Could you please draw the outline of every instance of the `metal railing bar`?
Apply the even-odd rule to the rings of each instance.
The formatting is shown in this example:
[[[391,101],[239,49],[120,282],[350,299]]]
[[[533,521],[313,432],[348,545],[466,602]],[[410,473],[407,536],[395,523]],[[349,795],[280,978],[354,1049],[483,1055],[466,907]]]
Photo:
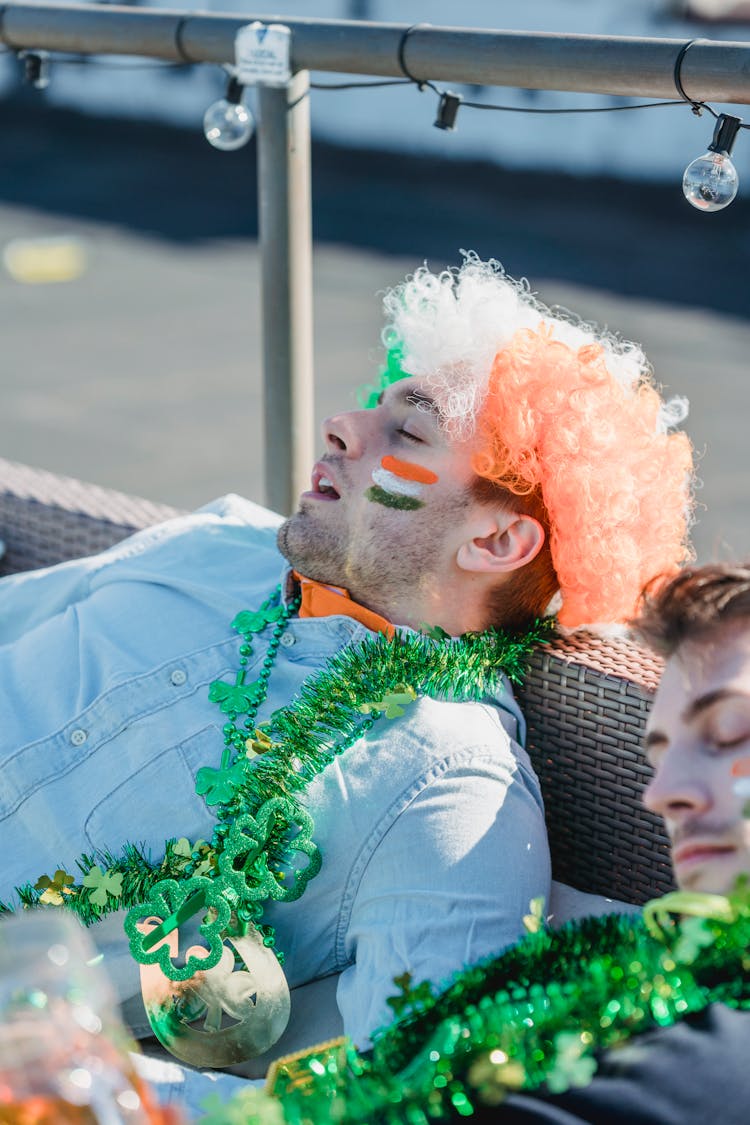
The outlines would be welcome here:
[[[98,53],[142,55],[176,61],[224,63],[233,59],[236,29],[253,20],[282,22],[292,30],[292,68],[392,77],[402,75],[398,49],[409,25],[291,17],[249,12],[245,14],[212,14],[81,4],[53,4],[28,1],[4,5],[0,22],[0,41],[10,47]],[[628,96],[672,98],[675,93],[673,71],[675,59],[684,41],[675,39],[466,29],[421,25],[411,31],[406,52],[409,70],[415,77],[450,82]],[[701,40],[695,43],[684,62],[683,83],[692,98],[750,105],[750,43]]]

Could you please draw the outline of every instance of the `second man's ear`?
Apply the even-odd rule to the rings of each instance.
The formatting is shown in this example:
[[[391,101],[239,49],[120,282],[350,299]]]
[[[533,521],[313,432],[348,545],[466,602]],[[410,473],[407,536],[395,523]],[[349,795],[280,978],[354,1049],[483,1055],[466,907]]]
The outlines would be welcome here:
[[[529,563],[537,556],[545,541],[545,532],[540,522],[532,516],[520,513],[504,513],[494,520],[491,526],[475,537],[465,541],[458,550],[456,560],[460,568],[468,571],[499,574],[515,570]]]

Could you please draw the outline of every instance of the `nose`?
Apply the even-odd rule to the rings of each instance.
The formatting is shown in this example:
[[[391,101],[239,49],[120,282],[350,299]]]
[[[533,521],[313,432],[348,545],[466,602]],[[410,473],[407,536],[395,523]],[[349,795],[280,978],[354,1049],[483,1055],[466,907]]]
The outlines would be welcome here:
[[[351,458],[358,458],[362,453],[364,448],[367,428],[364,416],[371,412],[363,411],[351,411],[338,414],[326,419],[323,423],[323,436],[327,452],[331,453],[344,454]]]
[[[675,747],[671,747],[662,756],[655,767],[654,774],[643,795],[643,802],[647,808],[668,820],[679,822],[706,811],[712,803],[711,790],[704,780],[695,762],[691,765],[689,754]]]

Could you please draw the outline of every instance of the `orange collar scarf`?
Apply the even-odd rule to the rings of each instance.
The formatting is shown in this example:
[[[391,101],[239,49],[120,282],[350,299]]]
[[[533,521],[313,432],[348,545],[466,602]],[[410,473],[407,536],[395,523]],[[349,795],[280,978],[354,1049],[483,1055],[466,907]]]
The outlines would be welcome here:
[[[305,577],[294,571],[294,577],[300,583],[301,603],[298,613],[301,618],[323,617],[335,615],[348,616],[373,631],[383,633],[389,638],[394,636],[395,628],[387,619],[352,600],[348,592],[345,588],[320,583]]]

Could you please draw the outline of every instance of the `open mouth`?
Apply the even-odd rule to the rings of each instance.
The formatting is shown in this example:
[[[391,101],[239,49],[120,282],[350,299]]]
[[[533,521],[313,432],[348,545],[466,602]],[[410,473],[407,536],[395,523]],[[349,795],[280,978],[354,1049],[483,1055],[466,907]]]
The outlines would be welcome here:
[[[316,465],[313,470],[311,481],[311,490],[304,494],[308,498],[331,501],[340,499],[340,495],[329,476],[324,471],[322,466]]]
[[[317,484],[317,493],[322,496],[329,499],[340,499],[339,494],[334,487],[331,481],[325,477],[321,477]]]

